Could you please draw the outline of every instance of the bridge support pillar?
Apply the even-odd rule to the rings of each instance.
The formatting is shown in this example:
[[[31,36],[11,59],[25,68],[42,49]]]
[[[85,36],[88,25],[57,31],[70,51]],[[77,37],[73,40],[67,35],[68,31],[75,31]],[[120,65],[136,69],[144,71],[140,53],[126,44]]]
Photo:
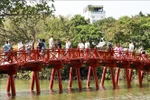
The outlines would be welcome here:
[[[133,69],[128,69],[129,71],[129,78],[131,84],[132,77]]]
[[[94,76],[94,77],[96,88],[97,91],[99,88],[98,83],[98,79],[96,71],[96,67],[94,67],[92,68]]]
[[[34,89],[34,83],[35,77],[34,79],[35,76],[33,71],[32,75],[30,87],[30,89],[31,93]]]
[[[57,71],[57,75],[59,87],[59,93],[62,93],[62,83],[60,69],[58,68],[59,69],[53,68],[52,69],[50,81],[50,91],[54,90],[53,89],[54,77],[56,71]]]
[[[7,82],[6,89],[7,93],[10,92],[10,88],[11,88],[12,96],[15,96],[16,94],[15,85],[14,81],[13,74],[9,74]]]
[[[138,73],[139,81],[139,87],[142,87],[142,83],[144,74],[145,71],[138,69]]]
[[[40,94],[40,85],[38,77],[38,72],[36,71],[34,72],[35,74],[36,88],[37,94]]]
[[[81,63],[77,64],[73,64],[77,66],[75,68],[77,77],[78,83],[79,92],[80,91],[82,91],[82,85],[80,71]],[[70,67],[69,79],[68,84],[68,90],[71,91],[72,85],[72,77],[73,71],[73,67]]]
[[[115,79],[114,75],[114,71],[113,67],[110,67],[111,76],[112,78],[113,88],[116,89]]]
[[[129,74],[130,72],[131,71],[127,69],[129,68],[125,68],[126,75],[127,85],[129,89],[131,86],[130,81],[131,83],[131,79]]]
[[[53,88],[53,85],[55,72],[56,71],[55,68],[52,68],[50,80],[50,90],[54,89]]]
[[[70,67],[69,79],[68,84],[68,89],[71,90],[72,84],[72,79],[73,71],[73,67]]]
[[[57,69],[57,73],[59,86],[59,93],[62,93],[62,85],[61,74],[59,69]]]
[[[104,84],[105,76],[107,69],[107,67],[105,67],[104,66],[103,71],[100,84],[100,88],[103,89],[104,89]]]
[[[92,68],[93,67],[89,66],[87,79],[86,87],[89,88],[90,86],[90,77],[92,69]]]
[[[82,86],[80,73],[80,68],[76,68],[76,71],[78,83],[79,92],[80,91],[82,90]]]
[[[30,89],[31,93],[34,89],[34,82],[36,82],[36,90],[37,94],[40,94],[40,85],[38,77],[38,71],[33,71],[32,76],[30,87]]]
[[[8,76],[6,88],[6,91],[7,93],[10,92],[10,82],[11,80],[9,76]]]
[[[91,72],[93,69],[94,81],[95,79],[96,90],[100,89],[99,88],[98,83],[98,79],[96,71],[96,67],[94,66],[89,66],[88,76],[87,79],[87,83],[86,87],[89,88],[90,84],[90,78]]]
[[[119,88],[118,83],[119,76],[120,70],[120,68],[116,68],[116,73],[115,78],[116,88]]]

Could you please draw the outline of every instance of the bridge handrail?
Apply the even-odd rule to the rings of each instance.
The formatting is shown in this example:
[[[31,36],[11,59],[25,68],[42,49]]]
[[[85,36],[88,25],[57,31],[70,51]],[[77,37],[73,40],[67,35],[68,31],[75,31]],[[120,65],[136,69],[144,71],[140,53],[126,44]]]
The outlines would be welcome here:
[[[45,49],[44,52],[40,52],[38,49],[32,50],[27,52],[26,50],[17,51],[13,51],[13,50],[8,53],[6,53],[2,51],[0,51],[0,64],[3,64],[5,62],[14,63],[18,63],[19,65],[23,65],[25,63],[32,61],[43,61],[44,63],[48,63],[48,61],[53,60],[60,60],[62,63],[63,61],[66,62],[72,60],[78,60],[78,59],[86,61],[90,59],[94,59],[102,61],[115,61],[113,60],[120,61],[125,61],[130,63],[131,62],[140,62],[144,64],[146,64],[150,63],[150,59],[148,54],[144,54],[144,55],[140,53],[125,51],[116,51],[112,50],[112,51],[103,50],[99,50],[94,48],[81,50],[78,48],[73,48],[69,49]],[[9,58],[9,62],[8,60]]]

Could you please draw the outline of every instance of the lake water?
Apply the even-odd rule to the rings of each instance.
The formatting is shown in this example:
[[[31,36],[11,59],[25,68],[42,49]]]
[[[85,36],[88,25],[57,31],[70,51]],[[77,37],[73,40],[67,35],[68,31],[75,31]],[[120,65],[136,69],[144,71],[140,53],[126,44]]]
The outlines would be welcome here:
[[[0,80],[0,100],[150,100],[150,86],[149,82],[144,82],[143,87],[144,88],[139,88],[139,86],[137,82],[132,81],[131,86],[132,84],[132,88],[127,88],[126,81],[119,81],[119,89],[114,90],[112,85],[112,81],[105,81],[105,90],[96,90],[95,87],[94,81],[92,81],[90,87],[92,88],[89,90],[86,89],[86,81],[82,81],[82,85],[83,89],[80,93],[78,90],[77,80],[76,82],[74,79],[72,87],[72,92],[69,92],[67,88],[68,82],[69,81],[63,81],[63,93],[59,94],[57,80],[55,80],[54,87],[53,86],[54,92],[52,93],[49,92],[49,82],[48,80],[44,80],[40,81],[41,93],[40,95],[36,95],[36,93],[30,94],[30,88],[29,90],[30,84],[30,80],[15,80],[16,92],[16,96],[14,97],[8,97],[6,94],[6,80]]]

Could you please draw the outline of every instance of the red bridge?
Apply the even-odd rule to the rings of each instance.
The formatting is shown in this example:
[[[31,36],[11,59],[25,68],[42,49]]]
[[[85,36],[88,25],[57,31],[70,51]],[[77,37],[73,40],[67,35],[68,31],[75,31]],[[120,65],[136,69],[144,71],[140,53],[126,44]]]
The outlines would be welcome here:
[[[40,85],[38,77],[38,73],[40,70],[41,72],[43,67],[50,66],[48,65],[53,66],[52,69],[50,80],[50,85],[49,87],[51,91],[53,88],[54,75],[57,73],[59,86],[59,91],[62,92],[62,83],[60,70],[63,68],[63,65],[67,64],[71,65],[70,70],[69,76],[68,89],[72,89],[72,77],[73,69],[77,70],[76,71],[77,78],[79,91],[83,90],[82,89],[81,78],[80,73],[80,69],[83,65],[83,64],[87,66],[88,68],[87,83],[86,87],[89,88],[90,86],[90,76],[93,70],[94,79],[95,81],[96,91],[100,88],[104,89],[104,84],[105,76],[107,68],[109,68],[111,73],[112,83],[114,89],[118,88],[118,81],[120,69],[121,68],[125,69],[126,75],[127,85],[130,89],[131,85],[131,80],[133,69],[134,69],[138,70],[139,84],[140,88],[142,85],[143,76],[146,71],[150,73],[150,60],[148,59],[148,55],[137,54],[133,52],[127,52],[129,51],[124,52],[110,51],[101,50],[93,49],[82,50],[76,49],[71,49],[67,50],[63,49],[46,49],[44,53],[40,53],[39,50],[33,50],[29,52],[25,51],[26,50],[18,51],[16,52],[12,51],[8,53],[0,52],[0,74],[8,74],[8,79],[6,87],[6,92],[9,93],[11,89],[11,92],[14,97],[16,94],[15,84],[14,80],[13,75],[17,73],[18,70],[22,70],[33,71],[30,87],[30,90],[33,91],[34,87],[34,82],[36,85],[36,90],[37,94],[40,94]],[[98,83],[98,79],[96,69],[100,64],[103,68],[103,71],[100,83]]]

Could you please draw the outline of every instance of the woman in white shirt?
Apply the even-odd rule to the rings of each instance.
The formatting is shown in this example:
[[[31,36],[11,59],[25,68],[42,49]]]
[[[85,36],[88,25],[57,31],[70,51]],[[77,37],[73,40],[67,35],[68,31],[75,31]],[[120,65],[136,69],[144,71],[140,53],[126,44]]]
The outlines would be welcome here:
[[[71,43],[69,37],[66,42],[66,49],[70,49],[71,47]]]
[[[129,45],[129,51],[132,52],[134,51],[134,45],[132,41]]]
[[[84,45],[81,40],[79,44],[78,43],[78,48],[81,50],[83,50],[85,46]]]
[[[85,49],[89,49],[90,48],[90,44],[88,40],[86,40],[85,47]]]
[[[49,40],[49,47],[50,49],[54,48],[54,44],[53,35],[52,35]]]

